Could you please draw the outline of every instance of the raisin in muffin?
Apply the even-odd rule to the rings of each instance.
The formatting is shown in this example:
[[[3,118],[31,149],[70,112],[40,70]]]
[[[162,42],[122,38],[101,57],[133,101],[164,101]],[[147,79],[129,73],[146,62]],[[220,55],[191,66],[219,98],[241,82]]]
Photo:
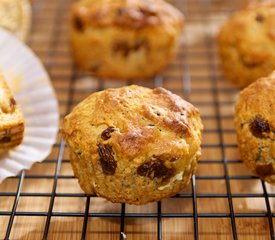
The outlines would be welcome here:
[[[2,74],[0,74],[0,150],[7,150],[13,147],[17,146],[22,142],[24,133],[24,119],[23,114],[20,108],[17,104],[11,91],[6,83]]]
[[[263,1],[261,2],[255,2],[251,3],[245,8],[233,15],[225,24],[221,29],[218,38],[218,44],[222,67],[226,76],[232,81],[242,88],[245,87],[259,78],[264,77],[271,73],[275,68],[275,1]]]
[[[62,134],[66,141],[70,152],[71,161],[75,175],[78,179],[83,190],[88,194],[95,193],[113,202],[124,202],[132,204],[143,204],[171,196],[177,193],[188,184],[197,164],[197,160],[201,154],[201,135],[202,125],[198,110],[194,106],[168,91],[162,88],[150,89],[137,86],[129,86],[117,89],[110,89],[92,94],[82,102],[65,118],[62,128]]]
[[[238,144],[243,161],[252,171],[256,175],[270,183],[275,184],[275,71],[273,74],[266,78],[261,78],[249,86],[241,92],[239,99],[236,104],[235,113],[235,126],[237,133]]]
[[[0,3],[0,27],[1,27],[11,32],[20,39],[22,40],[26,40],[28,32],[30,27],[31,17],[31,8],[30,4],[28,0],[1,0]]]
[[[72,48],[72,52],[75,58],[76,62],[82,69],[90,71],[99,77],[119,79],[135,79],[151,77],[160,72],[170,61],[174,55],[178,40],[180,34],[183,26],[183,15],[171,5],[161,0],[133,0],[129,1],[123,0],[112,1],[100,0],[80,0],[72,6],[70,17],[70,37]]]

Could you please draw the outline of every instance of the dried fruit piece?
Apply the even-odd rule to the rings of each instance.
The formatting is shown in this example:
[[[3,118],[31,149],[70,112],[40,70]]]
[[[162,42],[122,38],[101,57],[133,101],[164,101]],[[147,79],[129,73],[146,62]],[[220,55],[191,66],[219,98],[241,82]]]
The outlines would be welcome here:
[[[8,129],[4,131],[4,136],[0,137],[0,143],[7,143],[11,142],[11,129]]]
[[[119,53],[124,57],[128,57],[131,52],[134,52],[139,50],[142,48],[149,50],[149,45],[147,40],[143,39],[137,39],[132,46],[127,41],[123,40],[117,41],[113,46],[113,52],[115,53]]]
[[[139,10],[145,17],[153,17],[157,16],[157,14],[156,10],[148,5],[149,6],[144,7],[140,7]]]
[[[11,111],[12,112],[16,111],[15,110],[16,104],[16,100],[14,98],[10,98],[9,103]]]
[[[106,140],[110,139],[111,135],[109,135],[113,132],[114,132],[115,129],[112,127],[108,127],[107,129],[102,132],[101,137],[102,139],[106,141]]]
[[[10,98],[10,104],[11,106],[15,106],[16,104],[16,100],[14,98]]]
[[[92,64],[90,68],[90,69],[92,72],[96,72],[100,69],[101,65],[102,64],[96,63],[98,64]]]
[[[165,166],[163,161],[159,159],[150,159],[137,168],[137,172],[140,176],[149,177],[150,179],[157,178],[161,178],[166,179],[170,177],[173,173],[173,169],[169,168]]]
[[[81,32],[85,31],[84,30],[84,26],[82,21],[79,17],[75,17],[74,20],[74,25],[77,30]]]
[[[143,39],[137,39],[134,45],[131,49],[135,51],[137,51],[141,48],[144,48],[148,50],[149,49],[149,45],[147,40]]]
[[[127,41],[123,40],[116,42],[113,46],[113,52],[116,53],[120,53],[125,57],[127,57],[129,54],[129,50],[130,52]]]
[[[261,23],[265,20],[264,16],[260,14],[256,14],[258,15],[255,17],[255,20]]]
[[[120,16],[124,15],[125,13],[125,9],[121,8],[118,8],[117,11],[117,15]]]
[[[266,165],[257,165],[255,171],[256,169],[256,172],[259,176],[264,177],[271,176],[269,175],[274,175],[275,173],[275,171],[273,167],[272,163],[270,163]]]
[[[0,138],[0,143],[6,143],[11,142],[11,137],[9,136],[4,136],[1,140]]]
[[[114,175],[117,167],[117,164],[113,155],[114,155],[114,153],[111,146],[107,144],[97,144],[98,148],[98,153],[100,157],[100,163],[104,174],[110,175]]]
[[[270,127],[268,122],[261,117],[262,116],[257,115],[251,122],[249,126],[250,128],[250,130],[255,137],[261,138],[265,137],[263,135],[263,133],[269,133],[270,131]]]

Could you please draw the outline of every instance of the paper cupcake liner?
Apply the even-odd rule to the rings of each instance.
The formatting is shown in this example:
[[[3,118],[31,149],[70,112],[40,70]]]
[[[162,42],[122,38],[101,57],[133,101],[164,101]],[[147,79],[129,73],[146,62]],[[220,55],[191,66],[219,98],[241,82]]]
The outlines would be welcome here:
[[[48,75],[45,70],[40,61],[30,49],[5,30],[0,30],[0,70],[4,75],[6,80],[13,91],[17,102],[21,106],[25,119],[25,130],[23,144],[5,154],[0,156],[0,184],[6,177],[15,176],[23,169],[30,169],[35,162],[41,162],[50,154],[52,147],[56,140],[56,136],[58,131],[58,124],[59,120],[58,105],[55,94]]]

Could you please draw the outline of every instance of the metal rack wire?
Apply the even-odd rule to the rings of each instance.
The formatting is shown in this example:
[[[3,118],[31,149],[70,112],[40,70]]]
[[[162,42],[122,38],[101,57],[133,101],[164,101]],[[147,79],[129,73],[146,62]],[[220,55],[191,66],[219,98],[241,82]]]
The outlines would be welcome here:
[[[163,74],[150,81],[136,83],[147,87],[163,86],[190,101],[201,110],[205,128],[203,146],[203,157],[200,161],[197,174],[193,176],[189,188],[169,199],[143,207],[108,203],[95,196],[87,196],[79,190],[70,168],[66,147],[59,136],[51,154],[43,163],[36,165],[31,171],[23,171],[19,176],[8,179],[0,187],[0,239],[64,239],[109,239],[188,239],[274,239],[274,192],[270,186],[251,175],[243,166],[239,158],[234,134],[232,109],[238,91],[224,79],[219,69],[219,61],[216,55],[215,36],[216,29],[227,16],[241,5],[242,1],[196,0],[178,0],[174,2],[184,13],[188,21],[181,48],[176,59]],[[35,0],[33,4],[33,27],[29,44],[42,60],[50,74],[60,104],[61,120],[81,100],[92,92],[109,87],[135,83],[136,82],[111,82],[94,78],[85,73],[77,71],[71,59],[68,44],[66,17],[72,0]],[[99,225],[92,220],[106,221]],[[64,219],[74,219],[67,223]],[[32,225],[31,231],[26,225]],[[72,207],[77,205],[78,209]]]

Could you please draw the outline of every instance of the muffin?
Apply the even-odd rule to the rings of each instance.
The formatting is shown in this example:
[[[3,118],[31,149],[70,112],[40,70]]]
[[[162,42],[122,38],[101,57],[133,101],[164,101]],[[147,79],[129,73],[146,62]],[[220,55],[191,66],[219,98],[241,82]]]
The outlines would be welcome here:
[[[79,67],[84,70],[90,71],[99,77],[107,78],[122,79],[126,80],[152,77],[164,69],[174,56],[179,37],[183,26],[183,15],[175,8],[162,0],[133,0],[129,1],[123,0],[112,1],[100,0],[81,0],[72,5],[70,16],[70,39],[72,48],[72,52]]]
[[[268,77],[259,79],[242,91],[235,107],[235,126],[237,134],[238,144],[242,160],[251,171],[262,179],[270,183],[275,184],[275,72]]]
[[[259,78],[264,77],[271,73],[275,68],[275,1],[263,1],[261,2],[255,2],[251,3],[245,8],[233,15],[225,24],[221,29],[218,38],[218,45],[222,67],[224,71],[225,76],[241,88],[245,87]]]
[[[30,4],[28,0],[1,0],[0,3],[0,27],[5,29],[11,32],[20,39],[25,41],[27,37],[27,35],[29,31],[31,19],[31,8]]]
[[[17,104],[15,99],[12,93],[4,79],[3,75],[0,75],[0,150],[7,150],[13,147],[17,146],[22,142],[24,133],[24,118],[21,110]]]
[[[144,204],[174,195],[184,188],[189,182],[191,176],[196,169],[197,161],[201,154],[201,137],[202,125],[198,110],[194,106],[168,91],[162,88],[150,89],[137,86],[130,86],[116,89],[110,89],[92,94],[73,109],[72,113],[65,117],[62,128],[62,134],[69,148],[71,161],[75,176],[79,179],[80,185],[86,194],[96,194],[113,202],[124,202],[132,204]]]

